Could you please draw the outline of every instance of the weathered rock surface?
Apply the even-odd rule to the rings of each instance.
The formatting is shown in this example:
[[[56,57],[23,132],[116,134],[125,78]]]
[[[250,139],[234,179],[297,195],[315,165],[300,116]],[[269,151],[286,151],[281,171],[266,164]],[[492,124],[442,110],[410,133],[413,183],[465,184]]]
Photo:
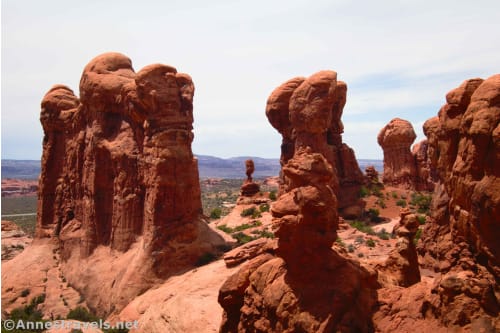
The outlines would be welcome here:
[[[408,287],[419,282],[421,279],[419,268],[418,258],[416,248],[413,240],[418,229],[419,225],[416,214],[412,214],[408,209],[403,209],[400,215],[400,219],[398,223],[394,228],[394,232],[397,236],[397,240],[396,247],[390,253],[388,258],[383,265],[378,266],[377,269],[383,272],[389,281],[385,282],[394,285]]]
[[[25,233],[18,225],[10,221],[2,220],[1,223],[1,260],[4,261],[9,260],[13,258],[19,254],[27,247],[31,244],[32,238]]]
[[[384,155],[384,164],[383,183],[387,185],[396,186],[411,189],[415,188],[416,172],[416,168],[414,158],[411,152],[410,148],[416,137],[414,130],[410,122],[399,118],[395,118],[388,123],[378,134],[378,144],[382,147]]]
[[[282,194],[272,206],[273,228],[278,239],[275,255],[268,251],[243,264],[239,271],[226,280],[219,292],[218,300],[224,309],[220,332],[316,332],[351,331],[369,332],[374,330],[371,318],[375,303],[376,274],[348,259],[331,248],[336,239],[339,220],[337,209],[337,200],[333,188],[338,189],[337,171],[322,154],[328,155],[334,161],[332,146],[328,145],[326,132],[332,120],[331,108],[334,98],[336,76],[335,72],[319,72],[296,88],[299,79],[289,81],[283,86],[282,93],[273,92],[270,99],[274,108],[268,116],[272,124],[286,124],[278,129],[283,133],[292,132],[293,139],[289,142],[285,134],[282,158]],[[282,95],[291,95],[289,117],[283,116]],[[287,143],[294,143],[292,156],[288,157]],[[293,128],[285,128],[288,120]]]
[[[431,168],[430,159],[428,155],[429,144],[427,139],[425,139],[413,145],[412,150],[412,154],[414,157],[416,169],[415,185],[415,189],[419,191],[428,191],[430,192],[434,190],[435,183],[437,182],[437,178],[436,174],[435,169]]]
[[[433,168],[437,171],[438,180],[432,205],[432,216],[424,231],[418,251],[424,256],[424,265],[439,272],[443,275],[432,290],[440,297],[432,305],[433,312],[447,325],[468,325],[481,320],[500,329],[498,317],[500,309],[498,299],[499,292],[498,283],[500,276],[500,245],[498,241],[500,234],[500,153],[500,75],[494,75],[486,80],[478,79],[467,80],[459,87],[448,93],[446,97],[447,102],[440,110],[438,116],[430,119],[424,124],[424,131],[428,138],[429,146],[428,151]]]
[[[353,150],[342,142],[343,125],[341,121],[341,117],[346,100],[347,85],[341,81],[337,81],[337,73],[332,71],[320,71],[307,78],[297,77],[286,82],[274,90],[268,99],[266,109],[266,114],[272,126],[282,135],[281,156],[281,166],[285,165],[287,161],[293,157],[295,152],[301,148],[310,147],[312,151],[322,154],[333,167],[336,175],[329,184],[338,199],[338,208],[341,214],[347,208],[354,206],[362,207],[358,210],[361,214],[364,203],[359,200],[359,190],[364,182],[364,177],[359,167]],[[286,192],[287,180],[283,178],[280,193]]]
[[[40,179],[36,238],[52,237],[59,240],[63,270],[67,278],[89,301],[89,305],[101,315],[115,311],[160,279],[193,265],[203,253],[216,251],[215,245],[223,243],[223,239],[212,231],[201,218],[202,211],[197,162],[191,151],[194,85],[190,77],[169,66],[158,64],[148,66],[135,73],[130,58],[118,53],[106,53],[95,58],[84,68],[80,83],[80,99],[67,86],[55,85],[43,98],[40,118],[44,131],[42,168]],[[111,255],[93,258],[94,252],[101,247],[100,254],[109,251]],[[129,249],[128,262],[120,259]],[[98,266],[103,270],[99,274],[95,270]],[[104,286],[111,293],[102,293]]]

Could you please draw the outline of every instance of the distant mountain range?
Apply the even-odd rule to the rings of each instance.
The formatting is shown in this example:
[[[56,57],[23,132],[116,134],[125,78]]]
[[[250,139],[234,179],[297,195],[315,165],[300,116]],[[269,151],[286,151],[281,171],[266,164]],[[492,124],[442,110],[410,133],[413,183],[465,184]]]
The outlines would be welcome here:
[[[260,178],[278,175],[280,170],[279,159],[277,159],[243,156],[224,159],[216,157],[204,155],[196,155],[198,162],[200,178],[222,178],[237,179],[245,177],[245,166],[244,161],[251,158],[255,164],[254,178]],[[2,159],[1,174],[2,179],[7,178],[30,179],[34,179],[38,178],[40,171],[40,160],[16,160]],[[383,161],[377,160],[359,159],[358,162],[362,171],[369,165],[374,165],[377,170],[381,173],[383,170]]]

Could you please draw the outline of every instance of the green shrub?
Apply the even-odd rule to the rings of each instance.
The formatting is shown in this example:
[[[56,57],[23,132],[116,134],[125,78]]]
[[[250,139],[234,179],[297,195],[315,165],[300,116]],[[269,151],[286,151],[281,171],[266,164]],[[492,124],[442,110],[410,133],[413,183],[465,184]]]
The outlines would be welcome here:
[[[423,230],[419,228],[416,233],[414,238],[413,241],[415,245],[417,244],[419,239],[421,238],[422,231]]]
[[[418,215],[417,218],[418,221],[420,225],[421,225],[425,224],[426,220],[426,219],[425,215]]]
[[[259,218],[262,217],[261,213],[255,208],[257,207],[249,207],[251,208],[244,209],[240,215],[243,217],[247,217],[250,216],[255,219],[255,218]]]
[[[217,228],[218,229],[224,232],[229,234],[233,232],[233,229],[229,227],[226,225],[221,225],[217,226]]]
[[[203,266],[217,259],[217,257],[214,253],[208,252],[207,252],[200,256],[195,264],[197,267]]]
[[[370,235],[375,235],[375,233],[373,229],[369,226],[364,223],[365,222],[354,220],[356,221],[351,222],[350,225],[360,231],[366,233]]]
[[[362,198],[366,197],[370,195],[370,191],[367,187],[363,186],[360,189],[359,193],[359,197]]]
[[[260,232],[260,237],[272,239],[274,239],[275,236],[274,233],[267,230],[264,230]]]
[[[67,319],[72,319],[77,320],[83,322],[95,322],[100,321],[98,317],[90,313],[86,308],[80,306],[76,308],[71,310],[70,310],[67,316]]]
[[[411,199],[410,203],[416,207],[417,207],[418,214],[419,213],[424,214],[428,214],[430,208],[432,197],[431,195],[426,195],[419,192],[413,192],[411,195]]]
[[[262,222],[259,220],[255,220],[252,222],[252,226],[255,227],[262,226]]]
[[[46,298],[46,294],[44,293],[38,296],[34,297],[31,302],[37,305],[40,304],[44,303]]]
[[[367,239],[366,241],[366,245],[369,247],[375,247],[376,244],[374,240],[370,238],[371,239]]]
[[[25,297],[29,295],[30,293],[30,289],[25,289],[21,292],[20,296],[23,297]]]
[[[253,227],[253,225],[245,223],[245,224],[240,225],[233,228],[233,232],[237,232],[245,230]]]
[[[355,243],[360,244],[364,243],[364,237],[362,236],[357,236],[355,240]]]
[[[269,195],[269,199],[273,201],[277,200],[277,194],[275,190],[271,191]]]
[[[380,187],[376,186],[372,189],[372,194],[380,198],[383,197],[383,194]]]
[[[390,234],[384,229],[383,229],[375,234],[381,239],[386,240],[390,239],[391,234]]]
[[[363,253],[358,253],[358,257],[360,258],[365,256],[364,255]]]
[[[219,219],[221,217],[222,213],[222,212],[221,208],[217,207],[218,208],[214,208],[210,213],[210,218],[213,219]]]
[[[269,212],[270,207],[269,204],[266,203],[259,206],[260,213],[261,212]]]
[[[396,204],[398,206],[403,207],[403,208],[407,206],[407,204],[406,200],[402,199],[401,199],[397,201]]]
[[[45,294],[41,294],[31,300],[30,304],[25,306],[14,309],[10,314],[9,318],[15,322],[22,321],[26,324],[28,322],[36,323],[37,322],[46,322],[42,319],[43,315],[37,308],[37,305],[43,303],[45,300]],[[34,333],[42,332],[45,330],[41,329],[20,330],[15,329],[7,332],[19,333],[17,332]],[[6,332],[3,326],[2,327],[2,332]]]
[[[338,237],[336,240],[336,243],[340,246],[344,248],[345,248],[345,244],[342,239]]]
[[[383,198],[379,198],[376,202],[376,204],[380,206],[380,207],[384,209],[384,208],[388,208],[387,207]]]
[[[350,253],[353,253],[355,250],[355,246],[352,244],[350,244],[347,249],[348,249],[349,254]]]
[[[243,232],[239,232],[232,235],[232,237],[234,237],[240,245],[244,244],[256,239],[256,238],[253,237],[245,234]]]
[[[396,199],[398,198],[398,194],[394,191],[391,192],[393,198]]]
[[[367,213],[368,213],[368,216],[372,222],[377,222],[381,221],[381,218],[379,217],[380,213],[378,209],[374,208],[370,208]]]

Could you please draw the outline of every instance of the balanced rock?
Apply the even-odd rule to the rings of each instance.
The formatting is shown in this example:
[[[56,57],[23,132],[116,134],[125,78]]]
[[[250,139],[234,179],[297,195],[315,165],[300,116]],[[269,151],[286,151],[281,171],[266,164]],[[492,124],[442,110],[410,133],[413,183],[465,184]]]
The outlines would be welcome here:
[[[250,159],[245,161],[247,179],[246,179],[241,187],[241,196],[247,197],[251,197],[260,192],[260,188],[259,184],[255,183],[252,178],[252,175],[255,169],[254,162]]]
[[[364,182],[364,177],[359,167],[353,150],[342,142],[343,125],[341,121],[342,112],[346,101],[347,85],[341,81],[337,81],[337,73],[333,71],[320,71],[307,78],[299,77],[289,80],[274,90],[268,99],[266,109],[266,114],[272,126],[282,135],[281,156],[281,165],[284,166],[294,155],[295,151],[309,146],[313,152],[321,153],[332,166],[336,175],[329,184],[338,199],[338,208],[341,213],[347,208],[353,206],[361,206],[360,213],[365,204],[359,200],[359,191]],[[282,184],[280,188],[280,194],[287,191],[287,179],[282,175]]]

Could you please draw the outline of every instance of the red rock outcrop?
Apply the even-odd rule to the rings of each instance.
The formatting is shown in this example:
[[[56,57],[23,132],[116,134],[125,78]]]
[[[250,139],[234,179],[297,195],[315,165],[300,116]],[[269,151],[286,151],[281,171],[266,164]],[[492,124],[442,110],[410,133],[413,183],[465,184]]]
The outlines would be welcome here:
[[[346,100],[347,85],[341,81],[337,81],[337,73],[333,71],[320,71],[307,78],[299,77],[289,80],[274,90],[268,99],[266,109],[266,114],[272,126],[282,135],[281,156],[281,165],[284,166],[288,160],[294,156],[294,152],[305,147],[309,147],[315,152],[321,153],[334,168],[336,175],[329,184],[338,199],[338,207],[341,214],[350,207],[349,211],[356,211],[361,214],[365,204],[359,200],[359,191],[364,182],[364,177],[359,167],[353,150],[342,142],[343,125],[341,121],[341,117]],[[282,179],[283,184],[280,188],[280,193],[285,193],[287,185],[287,179]],[[353,210],[353,206],[358,208]]]
[[[415,182],[415,189],[419,191],[433,191],[437,179],[436,175],[435,170],[431,168],[430,161],[428,154],[429,145],[427,139],[425,139],[413,145],[412,150],[412,154],[414,158],[415,162],[416,169]]]
[[[432,310],[444,324],[464,326],[478,320],[486,322],[500,330],[500,322],[497,317],[500,311],[498,283],[500,276],[500,188],[500,75],[495,75],[485,80],[479,79],[467,80],[459,87],[448,93],[446,97],[447,102],[440,110],[438,116],[430,119],[424,125],[424,131],[428,138],[429,145],[428,152],[433,167],[437,172],[438,180],[432,205],[432,215],[424,230],[419,250],[424,257],[424,264],[443,274],[432,290],[438,297],[432,304]]]
[[[383,183],[392,186],[399,186],[404,188],[415,189],[416,168],[414,158],[411,152],[410,148],[416,137],[414,130],[410,122],[399,118],[395,118],[388,123],[378,134],[378,144],[382,147],[384,155],[384,164]]]
[[[329,144],[327,132],[332,122],[332,105],[335,105],[336,77],[335,72],[320,72],[297,86],[297,78],[282,86],[283,95],[291,95],[289,112],[287,102],[285,117],[281,112],[283,108],[267,111],[271,124],[289,121],[293,128],[278,127],[282,133],[291,132],[292,137],[284,136],[283,145],[281,194],[271,208],[273,219],[273,228],[278,239],[277,247],[266,246],[273,251],[264,252],[242,265],[239,271],[228,279],[220,289],[218,301],[225,308],[220,332],[318,332],[349,331],[370,332],[374,330],[371,317],[375,304],[375,290],[378,286],[376,274],[338,253],[332,246],[337,237],[339,219],[334,188],[338,190],[338,172],[329,161],[335,161],[333,146]],[[282,95],[275,96],[276,90],[271,97],[275,106],[282,104]],[[339,88],[340,94],[345,96],[345,89]],[[323,155],[330,156],[330,160]]]
[[[410,122],[399,118],[394,118],[378,133],[378,143],[382,147],[384,155],[384,171],[382,179],[384,184],[392,186],[421,191],[432,191],[436,180],[435,174],[430,167],[430,161],[427,154],[428,144],[426,139],[414,145],[410,151],[410,148],[416,137],[413,127]]]
[[[150,278],[165,276],[196,262],[201,254],[214,250],[211,231],[201,219],[202,210],[197,163],[191,152],[194,86],[190,77],[169,66],[158,64],[147,66],[135,74],[130,58],[118,53],[106,53],[95,58],[84,68],[80,83],[80,99],[67,87],[59,85],[50,89],[43,99],[40,119],[44,130],[42,165],[38,206],[37,238],[52,237],[60,240],[62,259],[75,269],[73,263],[91,256],[97,246],[106,246],[124,253],[137,241],[141,241],[139,265],[144,274],[151,274]],[[134,276],[133,270],[124,275]]]
[[[250,197],[260,192],[260,188],[259,184],[255,183],[252,178],[252,175],[255,169],[254,161],[250,159],[245,161],[246,172],[247,178],[241,187],[241,196]]]
[[[419,225],[416,214],[412,214],[407,208],[401,210],[399,223],[394,227],[394,232],[397,236],[397,240],[396,247],[392,250],[384,264],[377,267],[377,269],[383,272],[388,276],[388,284],[407,287],[419,282],[421,279],[416,248],[413,240],[418,229]]]

